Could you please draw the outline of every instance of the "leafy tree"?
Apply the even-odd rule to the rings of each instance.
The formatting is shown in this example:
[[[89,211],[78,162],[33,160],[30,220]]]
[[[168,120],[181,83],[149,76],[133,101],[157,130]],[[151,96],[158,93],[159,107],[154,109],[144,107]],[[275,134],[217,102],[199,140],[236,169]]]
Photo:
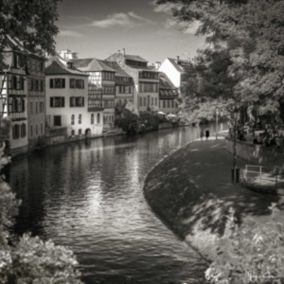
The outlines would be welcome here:
[[[0,283],[60,283],[64,284],[67,283],[78,284],[82,282],[79,280],[80,274],[76,268],[78,263],[72,251],[64,247],[55,245],[51,240],[47,241],[43,241],[36,237],[32,237],[27,234],[20,237],[18,241],[11,234],[9,230],[14,222],[14,217],[18,211],[19,202],[4,179],[2,174],[0,180]],[[3,168],[11,161],[4,154],[4,147],[0,148],[0,169],[1,175]]]
[[[248,220],[244,225],[238,226],[235,216],[235,212],[231,210],[227,220],[224,235],[219,239],[215,253],[210,257],[214,260],[206,272],[206,279],[211,283],[253,284],[276,283],[282,283],[284,279],[284,241],[283,236],[284,228],[280,211],[274,203],[270,208],[272,213],[261,225],[256,225],[253,220]]]
[[[253,102],[262,105],[270,105],[274,112],[278,110],[279,104],[283,99],[284,61],[284,26],[283,22],[284,2],[280,0],[265,0],[261,1],[255,0],[210,0],[206,1],[190,0],[157,0],[156,4],[172,14],[176,19],[186,27],[188,23],[198,21],[200,25],[197,33],[207,35],[207,40],[210,41],[215,49],[222,47],[228,50],[232,64],[229,71],[231,75],[236,74],[242,78],[234,87],[233,91],[236,95],[235,98],[240,98],[241,103]]]
[[[6,44],[6,37],[8,36],[15,40],[19,41],[26,48],[31,51],[37,51],[35,50],[45,51],[51,54],[55,49],[55,41],[54,37],[57,33],[58,29],[55,23],[58,18],[58,14],[57,10],[60,0],[1,0],[0,19],[0,51],[2,51]]]
[[[139,120],[138,116],[129,110],[125,108],[121,108],[119,112],[119,115],[116,116],[116,122],[115,120],[116,125],[124,131],[129,135],[134,135],[138,133],[139,131]]]

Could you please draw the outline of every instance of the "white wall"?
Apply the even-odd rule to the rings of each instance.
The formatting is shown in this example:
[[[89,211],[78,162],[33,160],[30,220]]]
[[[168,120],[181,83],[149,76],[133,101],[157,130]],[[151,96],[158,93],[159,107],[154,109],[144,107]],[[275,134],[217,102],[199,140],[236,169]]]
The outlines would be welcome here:
[[[90,128],[91,132],[90,135],[101,135],[103,127],[103,111],[94,112],[88,112],[88,81],[87,76],[65,75],[46,75],[46,109],[47,123],[51,128],[55,128],[53,118],[54,115],[62,115],[62,127],[67,127],[67,132],[68,136],[71,136],[73,130],[78,136],[80,128],[82,135],[85,135],[85,131]],[[65,78],[65,89],[51,89],[49,83],[49,78]],[[65,97],[65,104],[64,108],[50,107],[50,97],[57,97]],[[84,79],[84,89],[74,89],[69,87],[69,78],[80,79]],[[73,96],[77,97],[81,96],[84,97],[84,107],[70,107],[70,102],[69,98]],[[94,124],[91,124],[91,114],[94,113]],[[73,114],[75,118],[73,126],[71,123],[71,118]],[[97,116],[98,113],[100,113],[100,120],[98,123]],[[80,113],[82,117],[80,125],[79,123],[79,117]]]
[[[181,72],[178,71],[169,60],[167,57],[162,63],[159,69],[159,71],[165,73],[170,80],[176,88],[180,88],[181,84]]]

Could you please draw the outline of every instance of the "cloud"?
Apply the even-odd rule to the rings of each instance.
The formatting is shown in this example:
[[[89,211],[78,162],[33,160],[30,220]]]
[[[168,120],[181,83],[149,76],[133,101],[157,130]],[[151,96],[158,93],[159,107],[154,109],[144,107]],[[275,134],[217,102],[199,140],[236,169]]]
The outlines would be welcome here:
[[[186,22],[177,20],[173,18],[168,20],[167,21],[165,25],[166,28],[174,28],[181,31],[186,34],[190,34],[195,35],[198,30],[199,26],[200,26],[200,22],[199,21],[195,21],[191,23]]]
[[[80,38],[84,36],[80,33],[72,30],[60,30],[59,34],[57,35],[60,37],[71,37]]]
[[[140,16],[135,13],[130,11],[131,12],[125,13],[117,13],[109,15],[104,19],[95,21],[93,21],[90,26],[102,28],[107,28],[115,26],[121,26],[130,27],[136,24],[147,23],[152,23],[152,21],[151,20],[144,17]]]
[[[168,3],[160,4],[158,5],[154,3],[154,12],[159,13],[164,13],[172,15],[172,13],[174,10],[178,10],[182,9],[183,6],[181,4],[175,3]]]

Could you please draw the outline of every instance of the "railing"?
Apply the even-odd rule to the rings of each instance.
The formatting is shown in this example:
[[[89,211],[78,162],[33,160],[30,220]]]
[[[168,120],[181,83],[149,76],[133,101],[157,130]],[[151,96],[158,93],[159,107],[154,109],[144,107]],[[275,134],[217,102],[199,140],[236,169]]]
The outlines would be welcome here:
[[[263,166],[251,165],[246,165],[245,169],[241,170],[241,182],[247,185],[251,185],[251,186],[275,189],[282,187],[283,187],[284,183],[284,173],[282,173],[278,170],[268,171],[270,170]]]

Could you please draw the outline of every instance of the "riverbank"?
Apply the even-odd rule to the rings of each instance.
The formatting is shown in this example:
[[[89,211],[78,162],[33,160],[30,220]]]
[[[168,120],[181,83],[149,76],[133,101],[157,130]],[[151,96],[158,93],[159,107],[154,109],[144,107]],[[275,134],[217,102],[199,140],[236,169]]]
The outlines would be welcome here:
[[[223,233],[226,216],[231,206],[235,209],[239,222],[243,222],[246,218],[250,217],[254,218],[255,222],[261,222],[269,213],[268,207],[271,203],[279,201],[277,196],[268,195],[264,195],[247,190],[240,185],[231,183],[231,175],[232,157],[230,153],[225,149],[226,145],[224,140],[212,140],[208,141],[196,141],[188,145],[177,151],[165,159],[152,170],[148,175],[145,181],[144,190],[144,195],[152,209],[168,227],[180,237],[196,248],[205,256],[209,255],[218,235]],[[239,167],[243,165],[245,161],[238,160]]]

